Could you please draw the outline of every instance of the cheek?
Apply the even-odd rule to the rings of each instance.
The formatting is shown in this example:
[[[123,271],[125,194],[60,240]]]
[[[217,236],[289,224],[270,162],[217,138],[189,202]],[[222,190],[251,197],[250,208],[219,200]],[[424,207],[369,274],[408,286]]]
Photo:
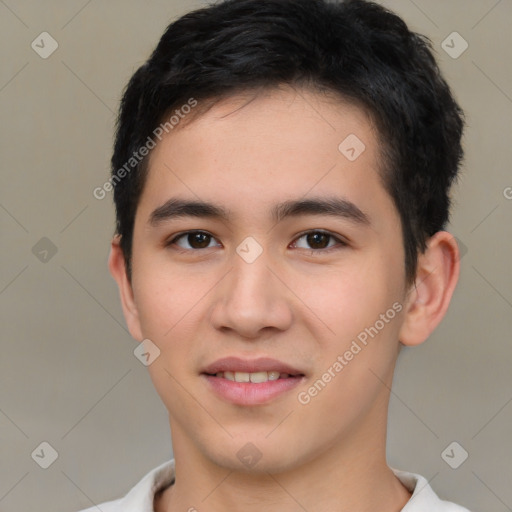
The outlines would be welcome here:
[[[352,265],[330,271],[302,281],[300,296],[304,304],[315,313],[316,324],[325,326],[325,338],[333,348],[339,349],[348,343],[367,328],[374,325],[381,315],[392,309],[394,303],[401,300],[401,283],[397,276],[398,272],[392,270],[397,266],[393,260],[385,259],[384,255],[377,255]],[[396,311],[392,310],[388,316],[396,317]],[[390,321],[386,328],[391,325]]]
[[[145,268],[152,269],[139,276],[139,285],[134,285],[134,291],[139,313],[140,323],[143,336],[151,340],[160,350],[159,357],[147,367],[155,388],[169,410],[180,410],[185,414],[194,407],[182,389],[193,389],[194,383],[189,381],[193,376],[190,365],[194,360],[194,350],[198,349],[194,342],[194,328],[204,315],[202,298],[210,287],[204,280],[181,273],[164,271],[156,265],[147,264]]]
[[[365,302],[357,303],[347,301],[345,310],[332,310],[332,324],[337,335],[320,340],[322,356],[316,367],[316,371],[308,383],[308,387],[301,389],[311,402],[308,406],[310,415],[304,420],[316,422],[315,417],[322,417],[320,429],[326,429],[327,436],[329,427],[322,422],[328,421],[331,426],[340,422],[351,423],[369,411],[372,405],[386,394],[387,386],[391,385],[391,378],[397,355],[399,329],[401,320],[400,305],[397,301],[389,303],[379,294]],[[325,411],[330,411],[327,419]]]
[[[143,333],[148,337],[152,336],[165,342],[167,338],[172,338],[174,332],[182,330],[193,313],[201,308],[202,301],[211,287],[208,280],[197,272],[176,271],[176,267],[167,266],[154,262],[144,264],[145,271],[137,274],[137,279],[134,279],[134,294]]]

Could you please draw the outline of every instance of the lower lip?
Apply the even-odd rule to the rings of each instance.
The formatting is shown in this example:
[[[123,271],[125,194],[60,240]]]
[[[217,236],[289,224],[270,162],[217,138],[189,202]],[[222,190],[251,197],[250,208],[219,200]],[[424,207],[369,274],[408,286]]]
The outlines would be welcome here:
[[[259,383],[241,382],[231,381],[227,379],[210,375],[202,374],[214,392],[222,398],[234,404],[246,406],[264,404],[294,388],[304,379],[304,376],[292,377]]]

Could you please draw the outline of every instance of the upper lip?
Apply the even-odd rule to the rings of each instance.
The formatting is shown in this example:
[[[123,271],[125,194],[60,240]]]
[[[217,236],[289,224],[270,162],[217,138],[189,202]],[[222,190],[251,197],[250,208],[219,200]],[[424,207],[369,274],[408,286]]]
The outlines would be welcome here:
[[[290,365],[275,359],[264,357],[253,359],[245,359],[237,357],[226,357],[217,360],[204,368],[202,372],[213,375],[220,372],[224,372],[228,371],[233,372],[244,372],[251,373],[267,371],[277,371],[281,373],[285,373],[291,375],[302,375],[304,373]]]

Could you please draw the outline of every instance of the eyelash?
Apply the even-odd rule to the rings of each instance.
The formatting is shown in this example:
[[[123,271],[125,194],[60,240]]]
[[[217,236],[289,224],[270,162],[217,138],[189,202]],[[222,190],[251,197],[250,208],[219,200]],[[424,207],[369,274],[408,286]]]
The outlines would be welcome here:
[[[323,254],[330,253],[334,250],[338,250],[348,246],[347,242],[327,231],[319,230],[309,230],[298,235],[298,237],[293,241],[295,242],[310,234],[320,234],[325,235],[338,242],[338,244],[331,247],[320,249],[302,249],[316,255],[319,253]],[[175,245],[177,241],[191,234],[203,234],[214,239],[214,236],[205,231],[197,230],[190,230],[177,235],[164,244],[168,247]],[[173,249],[179,252],[196,252],[211,248],[207,247],[198,249],[184,249],[179,247]]]

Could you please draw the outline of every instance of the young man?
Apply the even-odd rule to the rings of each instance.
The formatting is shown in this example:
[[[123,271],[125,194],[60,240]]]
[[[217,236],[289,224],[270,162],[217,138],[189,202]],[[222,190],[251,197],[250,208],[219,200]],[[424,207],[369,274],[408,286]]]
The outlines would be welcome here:
[[[401,346],[415,346],[426,340],[446,313],[459,273],[457,243],[444,229],[449,217],[449,190],[461,160],[462,113],[453,98],[423,37],[410,32],[402,20],[376,4],[359,0],[331,3],[321,0],[229,0],[186,15],[169,26],[149,60],[132,77],[123,96],[112,163],[112,184],[117,212],[117,233],[112,243],[109,267],[119,286],[125,319],[134,338],[142,343],[151,378],[169,413],[175,458],[152,471],[122,499],[99,505],[102,512],[251,511],[452,512],[467,510],[439,499],[423,477],[389,468],[385,454],[387,410],[395,363]]]

